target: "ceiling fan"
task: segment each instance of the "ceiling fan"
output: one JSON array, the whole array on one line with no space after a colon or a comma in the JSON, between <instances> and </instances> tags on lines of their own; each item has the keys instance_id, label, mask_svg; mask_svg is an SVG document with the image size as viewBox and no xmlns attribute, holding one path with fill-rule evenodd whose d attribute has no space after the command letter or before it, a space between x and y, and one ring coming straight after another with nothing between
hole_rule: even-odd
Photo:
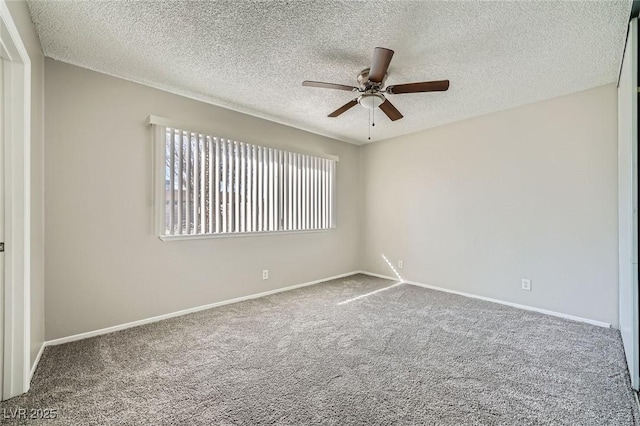
<instances>
[{"instance_id":1,"label":"ceiling fan","mask_svg":"<svg viewBox=\"0 0 640 426\"><path fill-rule=\"evenodd\" d=\"M376 47L374 51L371 67L363 70L357 77L358 87L345 85L313 81L302 81L304 86L351 91L361 93L361 95L329 114L328 117L337 117L359 103L362 107L372 110L378 106L393 122L404 117L386 98L384 94L400 94L424 92L445 91L449 89L449 81L447 80L401 84L383 87L394 51L386 48Z\"/></svg>"}]
</instances>

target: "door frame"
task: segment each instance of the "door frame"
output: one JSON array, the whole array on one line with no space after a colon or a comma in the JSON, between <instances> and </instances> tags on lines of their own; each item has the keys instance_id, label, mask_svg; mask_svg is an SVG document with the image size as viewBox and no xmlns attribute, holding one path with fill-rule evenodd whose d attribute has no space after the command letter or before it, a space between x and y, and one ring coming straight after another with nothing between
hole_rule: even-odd
<instances>
[{"instance_id":1,"label":"door frame","mask_svg":"<svg viewBox=\"0 0 640 426\"><path fill-rule=\"evenodd\" d=\"M619 232L618 236L619 248L618 252L619 262L619 319L621 336L628 367L632 388L636 390L640 390L640 306L637 267L637 185L638 101L638 18L632 18L629 23L626 43L622 61L618 86L618 114L619 118L618 139L618 220Z\"/></svg>"},{"instance_id":2,"label":"door frame","mask_svg":"<svg viewBox=\"0 0 640 426\"><path fill-rule=\"evenodd\" d=\"M30 234L30 144L31 78L31 61L8 8L5 0L0 0L0 53L3 63L2 114L3 129L0 135L0 141L4 148L4 192L5 208L4 229L5 233L4 274L2 305L0 344L3 353L2 362L2 383L0 389L0 400L5 400L28 391L30 383Z\"/></svg>"}]
</instances>

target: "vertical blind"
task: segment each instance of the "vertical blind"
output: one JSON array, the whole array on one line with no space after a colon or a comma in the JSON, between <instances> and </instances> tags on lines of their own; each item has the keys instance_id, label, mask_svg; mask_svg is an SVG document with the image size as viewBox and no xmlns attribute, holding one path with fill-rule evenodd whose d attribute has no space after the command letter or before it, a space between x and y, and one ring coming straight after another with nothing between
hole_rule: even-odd
<instances>
[{"instance_id":1,"label":"vertical blind","mask_svg":"<svg viewBox=\"0 0 640 426\"><path fill-rule=\"evenodd\" d=\"M335 171L336 164L334 160L245 143L175 128L161 127L158 134L164 136L165 177L164 216L164 235L189 235L267 232L326 229L334 227Z\"/></svg>"}]
</instances>

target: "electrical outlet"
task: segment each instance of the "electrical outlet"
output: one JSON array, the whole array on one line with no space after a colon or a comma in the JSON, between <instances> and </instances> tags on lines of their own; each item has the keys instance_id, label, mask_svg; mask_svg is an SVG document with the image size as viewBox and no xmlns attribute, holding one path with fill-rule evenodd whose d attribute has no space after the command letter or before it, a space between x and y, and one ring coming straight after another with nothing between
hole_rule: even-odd
<instances>
[{"instance_id":1,"label":"electrical outlet","mask_svg":"<svg viewBox=\"0 0 640 426\"><path fill-rule=\"evenodd\" d=\"M529 279L522 279L521 282L521 286L522 290L529 291L531 291L531 280Z\"/></svg>"},{"instance_id":2,"label":"electrical outlet","mask_svg":"<svg viewBox=\"0 0 640 426\"><path fill-rule=\"evenodd\" d=\"M262 271L262 279L265 280L269 279L269 270L266 269Z\"/></svg>"},{"instance_id":3,"label":"electrical outlet","mask_svg":"<svg viewBox=\"0 0 640 426\"><path fill-rule=\"evenodd\" d=\"M398 267L399 269L403 269L403 262L404 261L400 260L398 262Z\"/></svg>"}]
</instances>

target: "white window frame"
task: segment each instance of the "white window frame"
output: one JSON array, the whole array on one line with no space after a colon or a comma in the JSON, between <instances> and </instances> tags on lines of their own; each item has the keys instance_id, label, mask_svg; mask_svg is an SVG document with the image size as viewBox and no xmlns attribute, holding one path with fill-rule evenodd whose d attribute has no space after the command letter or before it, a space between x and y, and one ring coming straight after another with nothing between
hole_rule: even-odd
<instances>
[{"instance_id":1,"label":"white window frame","mask_svg":"<svg viewBox=\"0 0 640 426\"><path fill-rule=\"evenodd\" d=\"M298 148L292 151L287 147L270 146L250 144L213 136L210 130L203 129L196 125L184 124L151 114L147 120L147 125L152 127L153 155L153 190L154 230L156 235L164 241L273 235L326 232L336 227L336 180L338 156L322 153L301 152ZM271 203L271 209L277 209L276 203L281 202L277 199L275 190L281 186L284 194L295 189L295 184L301 181L285 180L283 176L288 175L297 165L297 161L311 162L329 160L324 164L331 164L331 169L326 171L332 174L331 187L326 187L326 192L332 194L328 197L327 220L324 226L319 226L317 221L312 228L308 222L304 229L291 229L277 230L278 224L270 222L275 210L269 210L267 223L262 223L263 214L257 214L263 206L259 203L252 202L252 220L243 220L244 208L240 213L236 210L236 216L229 218L226 211L222 215L227 219L240 220L240 225L229 231L223 233L218 227L220 222L215 219L215 230L211 233L166 234L166 136L167 129L175 129L192 133L199 136L226 142L213 145L213 149L220 149L221 153L228 146L235 146L245 154L231 162L223 163L220 167L230 167L236 174L238 166L242 167L245 161L257 161L258 167L271 163L260 162L261 156L278 156L273 172L268 174L273 180L271 184L265 186L261 181L263 173L254 174L251 179L244 179L245 176L240 176L237 183L244 188L252 188L246 195L249 200L258 199L262 189L271 191L271 197L276 199ZM287 208L281 205L282 217L280 218L285 227L299 226L301 218L292 207L291 202ZM217 197L225 197L226 192L217 192L212 196L209 190L208 198L227 204ZM317 177L312 173L302 174L299 178L311 180ZM232 193L228 196L234 196L234 202L239 203L238 192ZM211 218L206 218L205 223L209 225ZM194 204L194 200L190 200L189 204ZM314 219L310 213L309 220ZM207 187L213 188L210 182ZM315 207L310 205L304 209ZM221 217L223 223L227 222Z\"/></svg>"}]
</instances>

